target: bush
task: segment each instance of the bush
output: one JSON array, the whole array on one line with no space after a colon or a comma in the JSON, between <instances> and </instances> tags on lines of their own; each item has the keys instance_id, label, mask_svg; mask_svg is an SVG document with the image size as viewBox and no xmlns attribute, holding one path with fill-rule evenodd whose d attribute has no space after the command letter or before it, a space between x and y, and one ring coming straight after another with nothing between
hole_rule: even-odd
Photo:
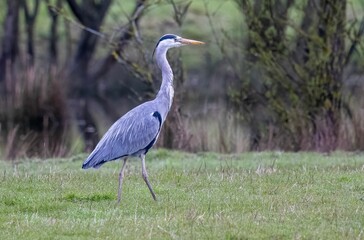
<instances>
[{"instance_id":1,"label":"bush","mask_svg":"<svg viewBox=\"0 0 364 240\"><path fill-rule=\"evenodd\" d=\"M4 148L4 158L11 159L22 157L27 157L38 156L42 157L63 156L67 154L69 150L69 138L70 134L69 119L67 108L66 96L64 91L65 87L61 80L63 75L55 70L45 70L35 67L26 67L24 71L16 74L10 74L6 77L5 86L6 92L0 97L0 133Z\"/></svg>"}]
</instances>

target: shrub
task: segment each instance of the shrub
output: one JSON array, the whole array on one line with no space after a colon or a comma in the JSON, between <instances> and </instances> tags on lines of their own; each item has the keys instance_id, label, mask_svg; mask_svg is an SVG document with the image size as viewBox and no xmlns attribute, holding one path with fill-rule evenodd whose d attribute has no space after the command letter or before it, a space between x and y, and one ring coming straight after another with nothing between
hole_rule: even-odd
<instances>
[{"instance_id":1,"label":"shrub","mask_svg":"<svg viewBox=\"0 0 364 240\"><path fill-rule=\"evenodd\" d=\"M63 74L53 69L44 70L33 66L31 67L25 67L25 70L21 72L10 74L6 77L5 86L5 90L0 99L0 133L3 144L4 151L3 157L7 159L11 159L23 157L41 156L39 157L63 156L67 154L69 150L69 144L70 128L65 91L65 87L62 81Z\"/></svg>"}]
</instances>

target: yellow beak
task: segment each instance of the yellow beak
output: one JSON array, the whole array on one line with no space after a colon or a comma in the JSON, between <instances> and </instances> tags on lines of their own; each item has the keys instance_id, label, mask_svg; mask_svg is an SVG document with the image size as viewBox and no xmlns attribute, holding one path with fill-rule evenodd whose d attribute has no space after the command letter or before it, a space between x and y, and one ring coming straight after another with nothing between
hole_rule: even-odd
<instances>
[{"instance_id":1,"label":"yellow beak","mask_svg":"<svg viewBox=\"0 0 364 240\"><path fill-rule=\"evenodd\" d=\"M177 41L181 42L182 44L186 44L199 45L206 44L203 42L190 39L182 38Z\"/></svg>"}]
</instances>

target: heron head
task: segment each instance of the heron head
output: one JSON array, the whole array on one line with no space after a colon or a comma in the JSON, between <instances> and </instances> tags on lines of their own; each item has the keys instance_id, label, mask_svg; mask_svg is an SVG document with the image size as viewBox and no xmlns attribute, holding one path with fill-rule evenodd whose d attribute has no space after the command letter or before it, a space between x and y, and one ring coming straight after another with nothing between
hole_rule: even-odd
<instances>
[{"instance_id":1,"label":"heron head","mask_svg":"<svg viewBox=\"0 0 364 240\"><path fill-rule=\"evenodd\" d=\"M166 34L160 38L154 50L153 55L157 48L162 48L168 50L169 48L178 47L186 45L197 45L206 44L203 42L190 39L183 38L179 36L172 34Z\"/></svg>"}]
</instances>

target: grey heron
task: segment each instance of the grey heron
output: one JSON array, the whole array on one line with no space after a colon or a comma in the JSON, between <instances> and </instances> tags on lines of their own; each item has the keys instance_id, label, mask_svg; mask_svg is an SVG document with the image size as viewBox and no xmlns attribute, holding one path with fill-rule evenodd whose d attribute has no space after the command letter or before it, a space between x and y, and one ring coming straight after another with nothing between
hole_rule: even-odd
<instances>
[{"instance_id":1,"label":"grey heron","mask_svg":"<svg viewBox=\"0 0 364 240\"><path fill-rule=\"evenodd\" d=\"M167 51L171 48L187 45L195 45L204 44L204 42L184 38L171 34L166 34L160 38L154 50L153 54L160 69L162 74L162 81L160 89L155 99L144 103L134 108L117 120L103 136L95 148L83 163L82 169L92 168L98 168L107 162L119 159L123 159L122 166L119 175L118 198L118 203L120 203L124 171L128 157L138 157L141 159L142 171L142 176L154 200L156 200L156 196L148 179L148 175L145 164L145 156L150 148L154 145L158 137L164 122L171 107L174 93L173 84L173 72L167 60Z\"/></svg>"}]
</instances>

